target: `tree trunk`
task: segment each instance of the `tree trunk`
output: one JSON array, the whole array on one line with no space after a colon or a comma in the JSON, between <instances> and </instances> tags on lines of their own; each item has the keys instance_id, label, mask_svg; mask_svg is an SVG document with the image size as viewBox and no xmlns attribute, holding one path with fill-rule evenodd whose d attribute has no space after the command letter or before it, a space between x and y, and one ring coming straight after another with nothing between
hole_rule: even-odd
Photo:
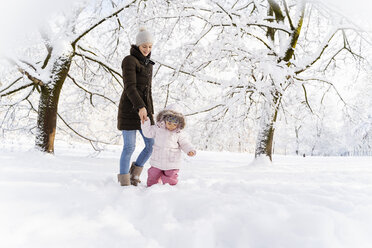
<instances>
[{"instance_id":1,"label":"tree trunk","mask_svg":"<svg viewBox=\"0 0 372 248\"><path fill-rule=\"evenodd\" d=\"M300 145L299 138L299 131L301 128L301 126L297 127L296 125L295 129L296 139L296 151L295 149L296 155L299 155L299 143Z\"/></svg>"},{"instance_id":2,"label":"tree trunk","mask_svg":"<svg viewBox=\"0 0 372 248\"><path fill-rule=\"evenodd\" d=\"M266 156L272 161L273 140L275 128L274 127L277 117L281 96L277 93L272 102L273 105L265 101L263 104L262 114L261 118L260 129L257 137L255 153L255 158L262 156Z\"/></svg>"},{"instance_id":3,"label":"tree trunk","mask_svg":"<svg viewBox=\"0 0 372 248\"><path fill-rule=\"evenodd\" d=\"M273 142L274 132L275 131L274 124L275 124L278 112L278 104L277 104L280 100L280 94L275 90L272 95L270 100L265 100L262 106L262 113L260 121L260 125L256 143L255 154L255 158L263 156L268 157L272 161ZM279 5L275 0L268 0L268 16L275 17L276 23L283 23L284 17ZM275 35L276 29L268 27L266 35L270 41L274 44ZM273 23L273 20L269 21Z\"/></svg>"},{"instance_id":4,"label":"tree trunk","mask_svg":"<svg viewBox=\"0 0 372 248\"><path fill-rule=\"evenodd\" d=\"M51 74L52 81L45 85L41 86L41 94L39 102L38 110L37 131L35 145L38 149L44 152L50 153L54 153L54 143L56 130L58 107L59 98L63 84L67 76L71 63L72 58L72 54L66 56L61 56L55 60Z\"/></svg>"},{"instance_id":5,"label":"tree trunk","mask_svg":"<svg viewBox=\"0 0 372 248\"><path fill-rule=\"evenodd\" d=\"M272 162L273 141L275 128L274 127L277 118L280 102L282 96L276 89L272 96L272 101L268 100L263 103L263 105L260 128L257 139L256 143L255 158L262 156L268 156ZM305 4L301 3L300 8L301 13L296 28L293 28L291 34L289 38L290 40L288 48L286 50L284 58L282 60L286 61L288 66L290 65L289 61L293 56L294 52L300 33L303 21L305 8ZM269 6L268 15L273 16L275 13L275 19L277 23L284 23L284 16L282 12L279 4L274 0L268 0ZM269 39L274 43L275 36L275 32L273 28L269 28L266 34Z\"/></svg>"}]
</instances>

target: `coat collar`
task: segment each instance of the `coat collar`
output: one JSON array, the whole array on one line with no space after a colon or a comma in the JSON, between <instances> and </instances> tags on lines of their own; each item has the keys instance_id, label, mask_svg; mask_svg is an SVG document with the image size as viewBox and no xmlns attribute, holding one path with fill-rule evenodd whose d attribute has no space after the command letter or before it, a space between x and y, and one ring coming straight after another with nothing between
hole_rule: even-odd
<instances>
[{"instance_id":1,"label":"coat collar","mask_svg":"<svg viewBox=\"0 0 372 248\"><path fill-rule=\"evenodd\" d=\"M150 61L151 53L147 56L145 57L140 51L137 45L132 45L130 50L130 54L133 56L135 56L138 60L142 62L147 66L149 64L153 65L156 63L151 60Z\"/></svg>"}]
</instances>

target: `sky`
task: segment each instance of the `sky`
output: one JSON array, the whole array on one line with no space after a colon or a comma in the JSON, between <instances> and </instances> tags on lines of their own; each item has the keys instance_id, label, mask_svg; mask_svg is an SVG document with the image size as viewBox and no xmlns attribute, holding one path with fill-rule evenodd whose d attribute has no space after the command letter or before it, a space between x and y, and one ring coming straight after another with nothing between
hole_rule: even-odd
<instances>
[{"instance_id":1,"label":"sky","mask_svg":"<svg viewBox=\"0 0 372 248\"><path fill-rule=\"evenodd\" d=\"M332 7L339 10L342 14L348 17L356 24L364 29L365 29L372 32L372 20L370 12L371 12L372 8L372 1L368 0L317 0L322 3L327 3Z\"/></svg>"},{"instance_id":2,"label":"sky","mask_svg":"<svg viewBox=\"0 0 372 248\"><path fill-rule=\"evenodd\" d=\"M24 45L30 37L30 34L38 31L38 27L50 17L56 10L62 11L70 7L75 0L0 0L0 30L1 34L0 45L0 56L8 53L11 49Z\"/></svg>"}]
</instances>

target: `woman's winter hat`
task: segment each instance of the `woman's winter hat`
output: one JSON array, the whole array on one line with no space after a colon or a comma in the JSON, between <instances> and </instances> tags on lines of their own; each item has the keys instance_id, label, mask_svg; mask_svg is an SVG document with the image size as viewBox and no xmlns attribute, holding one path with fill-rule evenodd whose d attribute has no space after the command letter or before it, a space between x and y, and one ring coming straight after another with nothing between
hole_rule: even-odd
<instances>
[{"instance_id":1,"label":"woman's winter hat","mask_svg":"<svg viewBox=\"0 0 372 248\"><path fill-rule=\"evenodd\" d=\"M139 46L144 43L153 43L153 37L150 32L149 32L145 29L147 28L141 27L136 37L136 45Z\"/></svg>"}]
</instances>

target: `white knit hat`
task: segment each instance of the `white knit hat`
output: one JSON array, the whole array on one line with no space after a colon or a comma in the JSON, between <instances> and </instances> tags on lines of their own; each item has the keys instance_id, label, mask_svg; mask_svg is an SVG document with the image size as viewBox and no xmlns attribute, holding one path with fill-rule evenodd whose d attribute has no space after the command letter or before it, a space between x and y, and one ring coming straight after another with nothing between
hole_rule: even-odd
<instances>
[{"instance_id":1,"label":"white knit hat","mask_svg":"<svg viewBox=\"0 0 372 248\"><path fill-rule=\"evenodd\" d=\"M136 45L138 46L144 43L153 43L153 38L151 34L145 29L147 28L141 27L136 37Z\"/></svg>"}]
</instances>

